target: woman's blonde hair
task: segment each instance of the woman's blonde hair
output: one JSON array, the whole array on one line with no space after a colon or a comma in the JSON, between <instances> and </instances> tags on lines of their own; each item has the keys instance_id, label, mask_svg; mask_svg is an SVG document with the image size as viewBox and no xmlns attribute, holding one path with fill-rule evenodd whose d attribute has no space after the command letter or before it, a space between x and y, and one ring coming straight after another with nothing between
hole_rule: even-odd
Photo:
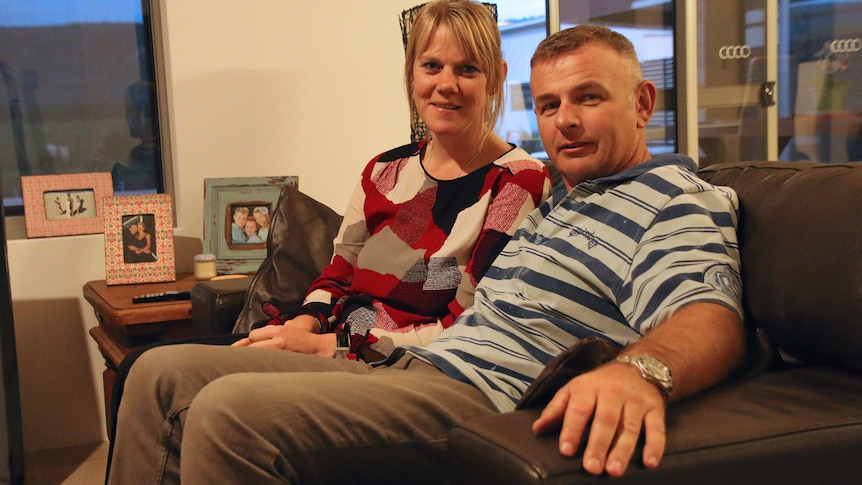
<instances>
[{"instance_id":1,"label":"woman's blonde hair","mask_svg":"<svg viewBox=\"0 0 862 485\"><path fill-rule=\"evenodd\" d=\"M410 31L405 57L405 81L409 105L413 107L413 66L417 56L424 52L435 29L442 25L447 27L454 37L460 50L475 63L480 70L485 74L487 82L486 89L489 94L484 120L491 130L501 117L505 98L505 73L501 47L500 33L490 6L465 0L435 0L424 5L417 15Z\"/></svg>"}]
</instances>

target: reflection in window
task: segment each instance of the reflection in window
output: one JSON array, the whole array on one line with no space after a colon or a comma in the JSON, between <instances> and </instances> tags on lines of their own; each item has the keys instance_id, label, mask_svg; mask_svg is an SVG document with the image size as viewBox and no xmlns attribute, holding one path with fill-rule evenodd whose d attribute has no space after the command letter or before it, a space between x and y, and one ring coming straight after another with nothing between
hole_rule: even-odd
<instances>
[{"instance_id":1,"label":"reflection in window","mask_svg":"<svg viewBox=\"0 0 862 485\"><path fill-rule=\"evenodd\" d=\"M112 172L115 193L119 195L164 192L149 4L146 0L8 0L0 4L0 176L6 214L22 214L20 177L28 175L105 172Z\"/></svg>"}]
</instances>

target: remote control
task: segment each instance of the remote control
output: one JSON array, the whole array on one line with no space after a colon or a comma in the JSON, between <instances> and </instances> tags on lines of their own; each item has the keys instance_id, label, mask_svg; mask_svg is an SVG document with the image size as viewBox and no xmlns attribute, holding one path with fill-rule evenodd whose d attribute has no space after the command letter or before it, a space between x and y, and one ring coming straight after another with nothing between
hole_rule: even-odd
<instances>
[{"instance_id":1,"label":"remote control","mask_svg":"<svg viewBox=\"0 0 862 485\"><path fill-rule=\"evenodd\" d=\"M132 298L132 303L140 303L161 302L181 300L190 300L190 291L167 291L167 292L138 295Z\"/></svg>"}]
</instances>

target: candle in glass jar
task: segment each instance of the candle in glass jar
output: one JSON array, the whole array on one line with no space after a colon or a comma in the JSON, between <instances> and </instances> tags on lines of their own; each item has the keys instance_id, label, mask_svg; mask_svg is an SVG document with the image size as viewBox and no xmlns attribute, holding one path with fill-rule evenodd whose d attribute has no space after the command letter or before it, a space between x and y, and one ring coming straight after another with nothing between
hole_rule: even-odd
<instances>
[{"instance_id":1,"label":"candle in glass jar","mask_svg":"<svg viewBox=\"0 0 862 485\"><path fill-rule=\"evenodd\" d=\"M208 280L216 276L217 276L217 264L215 255L211 254L199 254L194 257L194 274L196 279L203 280Z\"/></svg>"}]
</instances>

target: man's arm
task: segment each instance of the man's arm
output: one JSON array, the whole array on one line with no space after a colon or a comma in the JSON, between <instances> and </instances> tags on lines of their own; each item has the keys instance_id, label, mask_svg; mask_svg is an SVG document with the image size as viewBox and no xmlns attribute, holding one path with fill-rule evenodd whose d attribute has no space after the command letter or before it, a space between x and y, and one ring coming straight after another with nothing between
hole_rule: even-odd
<instances>
[{"instance_id":1,"label":"man's arm","mask_svg":"<svg viewBox=\"0 0 862 485\"><path fill-rule=\"evenodd\" d=\"M560 430L560 453L571 457L578 451L585 429L592 423L583 457L584 469L593 474L607 473L613 477L624 474L643 428L646 436L642 462L649 468L657 467L665 450L665 402L658 387L644 379L636 368L626 363L612 362L589 373L579 376L560 389L533 425L533 431L539 434ZM691 395L722 380L740 364L745 352L745 341L742 323L736 313L722 305L711 303L695 303L684 307L638 341L623 350L622 355L649 355L662 361L671 371L674 383L669 399L678 400Z\"/></svg>"}]
</instances>

